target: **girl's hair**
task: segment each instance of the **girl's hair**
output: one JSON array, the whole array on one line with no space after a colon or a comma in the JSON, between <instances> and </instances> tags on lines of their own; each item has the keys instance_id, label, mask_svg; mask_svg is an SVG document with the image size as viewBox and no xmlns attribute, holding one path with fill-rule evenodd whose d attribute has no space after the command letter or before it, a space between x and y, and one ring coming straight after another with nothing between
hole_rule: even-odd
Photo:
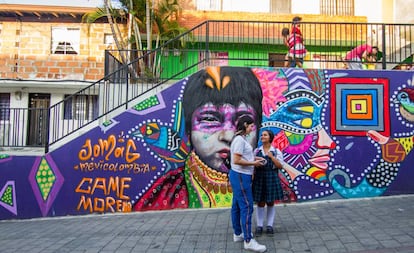
<instances>
[{"instance_id":1,"label":"girl's hair","mask_svg":"<svg viewBox=\"0 0 414 253\"><path fill-rule=\"evenodd\" d=\"M295 24L299 24L297 23L301 22L302 18L298 16L296 16L292 19L292 23Z\"/></svg>"},{"instance_id":2,"label":"girl's hair","mask_svg":"<svg viewBox=\"0 0 414 253\"><path fill-rule=\"evenodd\" d=\"M241 117L240 118L237 122L236 129L236 135L241 135L245 133L248 125L253 124L254 122L254 120L250 117L251 116L245 115Z\"/></svg>"},{"instance_id":3,"label":"girl's hair","mask_svg":"<svg viewBox=\"0 0 414 253\"><path fill-rule=\"evenodd\" d=\"M289 28L286 28L286 27L282 29L282 33L281 31L283 37L285 37L289 35Z\"/></svg>"},{"instance_id":4,"label":"girl's hair","mask_svg":"<svg viewBox=\"0 0 414 253\"><path fill-rule=\"evenodd\" d=\"M266 129L268 130L263 130L263 132L267 132L269 135L269 142L272 143L274 138L274 133L270 130Z\"/></svg>"}]
</instances>

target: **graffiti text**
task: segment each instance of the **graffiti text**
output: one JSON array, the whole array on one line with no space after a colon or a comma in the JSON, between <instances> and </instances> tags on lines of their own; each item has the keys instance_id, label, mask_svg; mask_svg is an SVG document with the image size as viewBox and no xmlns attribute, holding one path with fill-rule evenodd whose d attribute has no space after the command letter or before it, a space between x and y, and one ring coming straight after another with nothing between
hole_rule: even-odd
<instances>
[{"instance_id":1,"label":"graffiti text","mask_svg":"<svg viewBox=\"0 0 414 253\"><path fill-rule=\"evenodd\" d=\"M90 162L80 163L79 165L75 166L75 170L79 170L78 169L82 172L104 171L115 172L127 172L128 174L132 173L135 174L146 173L150 171L150 165L148 164L141 164L133 163L129 164L119 163L105 163L104 161L100 161L98 162Z\"/></svg>"},{"instance_id":2,"label":"graffiti text","mask_svg":"<svg viewBox=\"0 0 414 253\"><path fill-rule=\"evenodd\" d=\"M131 186L127 183L131 181L131 178L127 177L119 178L121 177L99 178L92 178L85 177L81 181L76 188L75 192L82 194L79 202L77 208L78 212L81 209L85 210L89 210L91 212L104 212L108 211L113 212L127 212L131 211L131 205L129 196L124 194L125 189L127 189ZM98 197L92 197L89 195L93 195L98 192L104 195L104 198Z\"/></svg>"},{"instance_id":3,"label":"graffiti text","mask_svg":"<svg viewBox=\"0 0 414 253\"><path fill-rule=\"evenodd\" d=\"M115 135L111 135L105 140L99 139L97 144L92 145L91 140L87 139L78 154L78 158L82 161L86 161L93 157L105 157L105 160L108 161L112 155L116 158L124 157L127 163L132 163L140 157L140 153L134 153L137 149L135 143L132 139L127 139L125 146L117 146L121 143L123 143L126 141L123 139L116 140Z\"/></svg>"}]
</instances>

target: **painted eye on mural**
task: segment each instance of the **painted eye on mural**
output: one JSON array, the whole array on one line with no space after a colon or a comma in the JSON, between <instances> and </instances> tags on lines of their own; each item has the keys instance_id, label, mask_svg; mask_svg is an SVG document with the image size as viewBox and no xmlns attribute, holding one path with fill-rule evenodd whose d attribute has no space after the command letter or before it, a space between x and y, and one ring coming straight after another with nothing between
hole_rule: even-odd
<instances>
[{"instance_id":1,"label":"painted eye on mural","mask_svg":"<svg viewBox=\"0 0 414 253\"><path fill-rule=\"evenodd\" d=\"M280 105L277 111L271 114L269 118L264 119L263 127L276 127L292 133L301 134L310 134L318 132L321 128L321 119L322 101L319 97L312 93L311 95L301 96L297 95L284 103Z\"/></svg>"},{"instance_id":2,"label":"painted eye on mural","mask_svg":"<svg viewBox=\"0 0 414 253\"><path fill-rule=\"evenodd\" d=\"M215 113L203 113L199 115L198 115L197 119L198 123L203 125L206 127L210 126L212 127L216 126L221 125L222 121L221 117Z\"/></svg>"},{"instance_id":3,"label":"painted eye on mural","mask_svg":"<svg viewBox=\"0 0 414 253\"><path fill-rule=\"evenodd\" d=\"M313 128L320 123L319 117L315 117L315 113L319 114L318 108L314 106L311 102L307 101L298 101L303 99L299 99L296 101L292 101L292 103L288 102L285 108L287 113L285 116L287 117L286 123L289 123L289 119L292 125L298 128L309 129Z\"/></svg>"},{"instance_id":4,"label":"painted eye on mural","mask_svg":"<svg viewBox=\"0 0 414 253\"><path fill-rule=\"evenodd\" d=\"M150 137L152 136L153 138L155 134L156 135L158 136L156 137L157 139L160 131L158 124L154 123L148 123L150 124L143 125L140 129L141 134L144 136Z\"/></svg>"}]
</instances>

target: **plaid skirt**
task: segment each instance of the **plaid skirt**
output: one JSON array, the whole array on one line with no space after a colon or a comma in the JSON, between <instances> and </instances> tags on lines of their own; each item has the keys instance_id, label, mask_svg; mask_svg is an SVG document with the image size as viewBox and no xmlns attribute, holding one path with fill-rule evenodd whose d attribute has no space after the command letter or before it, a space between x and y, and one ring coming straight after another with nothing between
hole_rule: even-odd
<instances>
[{"instance_id":1,"label":"plaid skirt","mask_svg":"<svg viewBox=\"0 0 414 253\"><path fill-rule=\"evenodd\" d=\"M283 191L279 177L278 170L273 167L273 163L268 161L266 165L267 166L263 166L255 168L255 172L253 180L252 188L253 192L253 198L255 202L267 202L265 203L273 202L277 200L283 200Z\"/></svg>"}]
</instances>

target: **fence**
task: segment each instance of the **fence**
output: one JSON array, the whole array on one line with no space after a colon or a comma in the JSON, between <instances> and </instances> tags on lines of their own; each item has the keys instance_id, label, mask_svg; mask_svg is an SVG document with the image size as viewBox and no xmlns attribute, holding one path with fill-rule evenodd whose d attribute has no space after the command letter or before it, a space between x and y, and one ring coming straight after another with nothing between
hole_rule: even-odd
<instances>
[{"instance_id":1,"label":"fence","mask_svg":"<svg viewBox=\"0 0 414 253\"><path fill-rule=\"evenodd\" d=\"M282 22L244 21L207 21L180 37L166 43L161 49L163 56L158 63L158 76L167 78L183 69L188 65L202 61L209 65L254 66L265 67L269 66L282 67L287 50L283 42L282 28L291 28L291 24ZM413 24L352 23L327 23L303 22L300 27L308 53L304 60L306 68L344 68L343 59L346 53L358 45L365 44L378 47L384 56L375 65L375 69L395 69L403 65L411 65L414 52L414 42ZM137 60L137 55L142 55L147 52L136 50L128 50L131 61ZM108 51L108 55L117 55L121 51ZM114 72L117 68L108 68L107 73ZM155 57L154 52L150 56Z\"/></svg>"}]
</instances>

